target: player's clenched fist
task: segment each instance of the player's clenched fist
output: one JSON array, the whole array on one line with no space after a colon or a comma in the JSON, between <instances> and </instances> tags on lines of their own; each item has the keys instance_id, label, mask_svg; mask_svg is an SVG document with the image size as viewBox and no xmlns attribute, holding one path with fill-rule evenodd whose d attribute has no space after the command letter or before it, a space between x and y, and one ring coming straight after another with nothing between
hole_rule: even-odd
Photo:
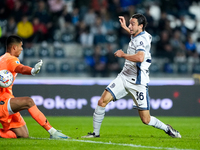
<instances>
[{"instance_id":1,"label":"player's clenched fist","mask_svg":"<svg viewBox=\"0 0 200 150\"><path fill-rule=\"evenodd\" d=\"M113 54L117 57L123 57L125 53L124 53L121 49L117 51Z\"/></svg>"},{"instance_id":2,"label":"player's clenched fist","mask_svg":"<svg viewBox=\"0 0 200 150\"><path fill-rule=\"evenodd\" d=\"M31 70L31 73L33 76L39 73L40 70L43 63L43 61L42 60L38 60L40 61L36 64L35 64L34 68Z\"/></svg>"}]
</instances>

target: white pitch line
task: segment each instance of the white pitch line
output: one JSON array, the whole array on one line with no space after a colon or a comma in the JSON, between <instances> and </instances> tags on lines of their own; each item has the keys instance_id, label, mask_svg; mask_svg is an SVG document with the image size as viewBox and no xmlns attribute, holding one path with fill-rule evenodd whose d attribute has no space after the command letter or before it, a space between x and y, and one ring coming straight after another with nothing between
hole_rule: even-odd
<instances>
[{"instance_id":1,"label":"white pitch line","mask_svg":"<svg viewBox=\"0 0 200 150\"><path fill-rule=\"evenodd\" d=\"M109 142L95 141L85 140L69 139L55 139L43 138L39 138L29 137L32 139L36 139L51 140L58 140L71 141L80 142L87 143L98 144L113 145L121 146L134 147L140 148L155 149L159 149L174 150L195 150L193 149L182 149L176 148L162 147L146 146L132 144L116 143Z\"/></svg>"}]
</instances>

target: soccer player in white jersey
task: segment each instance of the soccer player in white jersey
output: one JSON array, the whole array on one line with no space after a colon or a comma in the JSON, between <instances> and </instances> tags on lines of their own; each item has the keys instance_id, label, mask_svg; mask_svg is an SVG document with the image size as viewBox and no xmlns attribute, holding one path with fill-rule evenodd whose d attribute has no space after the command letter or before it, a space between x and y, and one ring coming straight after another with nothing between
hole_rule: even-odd
<instances>
[{"instance_id":1,"label":"soccer player in white jersey","mask_svg":"<svg viewBox=\"0 0 200 150\"><path fill-rule=\"evenodd\" d=\"M91 138L100 137L100 130L101 124L104 118L105 112L105 108L108 103L120 99L128 94L132 96L134 102L133 104L133 108L137 109L140 117L143 123L154 127L162 130L170 136L176 138L181 138L180 133L174 129L169 125L165 124L156 118L150 115L150 105L148 92L149 74L149 67L151 63L151 54L150 52L152 36L144 30L147 24L146 17L141 14L134 14L130 19L128 28L126 25L125 20L123 16L119 16L119 20L121 24L121 27L131 34L131 40L128 45L127 54L120 50L117 51L113 54L117 57L125 58L125 63L123 69L115 79L107 86L102 95L94 112L93 117L93 132L87 133L89 134L81 138Z\"/></svg>"}]
</instances>

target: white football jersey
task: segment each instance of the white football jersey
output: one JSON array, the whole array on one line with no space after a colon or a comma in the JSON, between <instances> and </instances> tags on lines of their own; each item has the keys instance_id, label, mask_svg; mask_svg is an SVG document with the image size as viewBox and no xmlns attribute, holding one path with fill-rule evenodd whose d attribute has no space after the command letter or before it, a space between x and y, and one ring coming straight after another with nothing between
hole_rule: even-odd
<instances>
[{"instance_id":1,"label":"white football jersey","mask_svg":"<svg viewBox=\"0 0 200 150\"><path fill-rule=\"evenodd\" d=\"M127 80L132 83L137 84L141 84L146 86L149 82L149 68L151 64L151 55L150 51L151 45L152 37L148 32L144 31L143 31L135 37L131 36L131 41L130 41L128 46L127 53L128 54L132 55L137 53L139 51L143 51L145 54L144 61L142 62L133 62L126 59L122 70L120 74L121 75Z\"/></svg>"}]
</instances>

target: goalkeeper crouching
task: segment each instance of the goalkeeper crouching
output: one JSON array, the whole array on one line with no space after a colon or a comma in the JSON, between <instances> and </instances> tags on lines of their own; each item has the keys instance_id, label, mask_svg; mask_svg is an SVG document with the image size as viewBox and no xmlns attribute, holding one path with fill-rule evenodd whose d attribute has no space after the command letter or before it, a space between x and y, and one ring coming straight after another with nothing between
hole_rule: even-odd
<instances>
[{"instance_id":1,"label":"goalkeeper crouching","mask_svg":"<svg viewBox=\"0 0 200 150\"><path fill-rule=\"evenodd\" d=\"M62 133L51 126L47 119L44 115L37 107L34 102L32 98L28 97L14 97L12 90L12 84L10 87L4 88L0 87L0 123L1 123L3 127L0 131L0 137L3 138L28 138L29 136L28 130L25 122L19 112L23 110L27 109L33 119L35 119L45 130L49 132L50 136L50 138L57 139L63 138L66 139L70 138ZM14 79L14 81L16 77L18 72L19 73L25 75L31 75L35 76L39 72L41 67L43 63L41 59L33 68L21 64L18 58L21 53L23 49L22 47L23 43L21 38L15 35L12 35L7 38L6 43L6 53L0 57L0 70L6 70L10 71L13 75Z\"/></svg>"}]
</instances>

